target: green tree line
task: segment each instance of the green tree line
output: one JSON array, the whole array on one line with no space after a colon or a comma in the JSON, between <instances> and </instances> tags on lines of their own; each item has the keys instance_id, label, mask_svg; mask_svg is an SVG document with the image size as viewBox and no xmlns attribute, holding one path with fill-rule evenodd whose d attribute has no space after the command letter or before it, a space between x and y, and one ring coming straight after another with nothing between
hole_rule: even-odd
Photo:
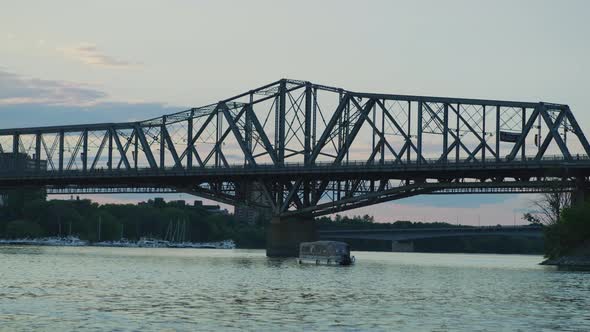
<instances>
[{"instance_id":1,"label":"green tree line","mask_svg":"<svg viewBox=\"0 0 590 332\"><path fill-rule=\"evenodd\" d=\"M87 199L59 200L48 200L42 191L15 190L5 193L3 205L0 209L0 237L11 238L38 237L76 235L82 239L92 241L118 240L122 238L137 240L142 237L164 238L172 225L182 222L184 241L200 242L233 239L242 248L261 248L265 246L266 237L265 228L265 221L261 220L251 224L237 222L233 216L216 213L199 206L193 206L160 200L152 201L142 204L108 204L100 205Z\"/></svg>"},{"instance_id":2,"label":"green tree line","mask_svg":"<svg viewBox=\"0 0 590 332\"><path fill-rule=\"evenodd\" d=\"M142 237L164 238L172 225L182 221L184 228L184 240L195 242L233 239L240 248L265 248L267 232L268 220L260 219L253 223L238 222L233 215L214 213L201 206L192 206L160 200L151 200L143 204L105 204L101 205L86 199L60 200L48 200L44 192L27 190L14 190L3 194L3 203L0 209L0 238L14 238L76 235L91 242L122 239L137 240ZM510 253L542 253L542 241L533 241L523 238L489 237L487 238L456 238L415 241L416 251L437 252L487 252ZM446 228L459 226L443 222L427 223L423 222L397 221L389 223L376 222L372 216L347 216L337 215L333 217L321 217L316 219L318 229L351 228ZM363 240L349 240L353 250L370 250L387 251L391 250L391 243L387 241Z\"/></svg>"},{"instance_id":3,"label":"green tree line","mask_svg":"<svg viewBox=\"0 0 590 332\"><path fill-rule=\"evenodd\" d=\"M557 258L571 253L581 246L585 245L590 249L590 201L583 204L579 204L563 209L555 221L545 226L545 255L549 258Z\"/></svg>"}]
</instances>

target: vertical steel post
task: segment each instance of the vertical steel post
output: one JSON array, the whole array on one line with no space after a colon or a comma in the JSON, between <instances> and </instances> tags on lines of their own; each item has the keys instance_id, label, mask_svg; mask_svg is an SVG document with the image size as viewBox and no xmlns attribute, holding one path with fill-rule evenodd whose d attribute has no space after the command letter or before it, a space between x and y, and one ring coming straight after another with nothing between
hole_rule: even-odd
<instances>
[{"instance_id":1,"label":"vertical steel post","mask_svg":"<svg viewBox=\"0 0 590 332\"><path fill-rule=\"evenodd\" d=\"M567 136L568 128L567 130L568 120L566 116L563 121L563 139L565 144L567 145ZM568 110L564 110L565 113ZM539 132L539 136L540 138L540 134Z\"/></svg>"},{"instance_id":2,"label":"vertical steel post","mask_svg":"<svg viewBox=\"0 0 590 332\"><path fill-rule=\"evenodd\" d=\"M279 109L279 105L280 91L278 92L274 99L274 115L275 119L274 130L274 151L278 159L279 153L278 151L279 147L279 113L280 113Z\"/></svg>"},{"instance_id":3,"label":"vertical steel post","mask_svg":"<svg viewBox=\"0 0 590 332\"><path fill-rule=\"evenodd\" d=\"M277 113L278 124L277 147L278 151L277 156L279 166L284 165L285 149L285 136L286 114L286 104L287 100L286 91L286 80L282 79L279 84L278 103L278 115ZM284 184L281 182L277 182L276 199L278 206L282 206L284 199L283 193L284 189Z\"/></svg>"},{"instance_id":4,"label":"vertical steel post","mask_svg":"<svg viewBox=\"0 0 590 332\"><path fill-rule=\"evenodd\" d=\"M59 133L59 142L58 161L58 168L59 172L63 172L64 152L64 132L62 128Z\"/></svg>"},{"instance_id":5,"label":"vertical steel post","mask_svg":"<svg viewBox=\"0 0 590 332\"><path fill-rule=\"evenodd\" d=\"M311 127L312 125L313 107L312 109L313 99L312 101L313 95L312 87L310 82L305 82L305 132L304 153L303 157L305 166L311 166L312 137L314 134ZM309 180L305 179L303 183L303 203L305 206L309 206L311 201L310 197L311 191L311 186Z\"/></svg>"},{"instance_id":6,"label":"vertical steel post","mask_svg":"<svg viewBox=\"0 0 590 332\"><path fill-rule=\"evenodd\" d=\"M281 79L279 87L279 96L278 123L279 127L278 134L278 160L280 165L284 165L285 147L285 140L286 110L286 103L287 99L286 92L286 81Z\"/></svg>"},{"instance_id":7,"label":"vertical steel post","mask_svg":"<svg viewBox=\"0 0 590 332\"><path fill-rule=\"evenodd\" d=\"M312 117L313 113L312 104L313 93L311 83L306 81L305 94L305 120L304 127L305 125L304 157L304 162L305 166L310 166L311 162L312 148L312 139L313 133L311 128L312 124ZM310 192L311 194L310 181L306 178L303 185L304 189L304 205L309 207L310 203Z\"/></svg>"},{"instance_id":8,"label":"vertical steel post","mask_svg":"<svg viewBox=\"0 0 590 332\"><path fill-rule=\"evenodd\" d=\"M317 121L317 87L314 86L313 91L313 101L312 106L313 104L312 117L313 121L312 126L313 126L312 131L312 149L314 149L316 145L317 140L316 138L317 128L316 123L317 125L316 119Z\"/></svg>"},{"instance_id":9,"label":"vertical steel post","mask_svg":"<svg viewBox=\"0 0 590 332\"><path fill-rule=\"evenodd\" d=\"M385 111L381 109L381 130L383 138L381 139L385 140ZM381 142L381 149L380 154L381 152L380 164L384 164L385 154L385 142ZM377 109L377 106L376 108L377 103L375 103L374 110L375 113ZM384 100L383 99L383 104L385 104Z\"/></svg>"},{"instance_id":10,"label":"vertical steel post","mask_svg":"<svg viewBox=\"0 0 590 332\"><path fill-rule=\"evenodd\" d=\"M88 129L84 129L83 134L83 138L82 157L82 167L84 172L88 171L87 170L88 150Z\"/></svg>"},{"instance_id":11,"label":"vertical steel post","mask_svg":"<svg viewBox=\"0 0 590 332\"><path fill-rule=\"evenodd\" d=\"M166 129L166 116L162 116L162 122L160 130L160 167L161 169L165 169L165 137L164 137Z\"/></svg>"},{"instance_id":12,"label":"vertical steel post","mask_svg":"<svg viewBox=\"0 0 590 332\"><path fill-rule=\"evenodd\" d=\"M486 140L486 107L487 106L483 105L483 111L482 130L482 162L485 162L486 156L486 145L487 147Z\"/></svg>"},{"instance_id":13,"label":"vertical steel post","mask_svg":"<svg viewBox=\"0 0 590 332\"><path fill-rule=\"evenodd\" d=\"M539 152L541 148L542 132L542 116L538 116L538 134L535 144L537 145L538 149L537 153L538 152Z\"/></svg>"},{"instance_id":14,"label":"vertical steel post","mask_svg":"<svg viewBox=\"0 0 590 332\"><path fill-rule=\"evenodd\" d=\"M113 136L114 130L113 128L109 128L108 131L108 170L111 171L113 166Z\"/></svg>"},{"instance_id":15,"label":"vertical steel post","mask_svg":"<svg viewBox=\"0 0 590 332\"><path fill-rule=\"evenodd\" d=\"M523 107L522 110L522 120L521 135L523 135L525 134L526 126L526 108ZM526 136L525 138L522 142L521 159L524 161L526 157Z\"/></svg>"},{"instance_id":16,"label":"vertical steel post","mask_svg":"<svg viewBox=\"0 0 590 332\"><path fill-rule=\"evenodd\" d=\"M347 102L344 114L345 124L345 130L343 136L343 141L342 139L343 144L347 144L350 131L350 97L347 101ZM346 163L348 164L349 160L350 146L346 146ZM357 121L361 121L361 117L358 118ZM357 111L362 112L362 108Z\"/></svg>"},{"instance_id":17,"label":"vertical steel post","mask_svg":"<svg viewBox=\"0 0 590 332\"><path fill-rule=\"evenodd\" d=\"M194 111L191 111L191 115L187 121L187 136L186 140L187 142L187 146L186 165L187 169L191 169L193 164L193 147L191 143L193 139L193 121Z\"/></svg>"},{"instance_id":18,"label":"vertical steel post","mask_svg":"<svg viewBox=\"0 0 590 332\"><path fill-rule=\"evenodd\" d=\"M15 134L13 134L12 147L12 151L15 156L17 156L19 152L20 135L17 133Z\"/></svg>"},{"instance_id":19,"label":"vertical steel post","mask_svg":"<svg viewBox=\"0 0 590 332\"><path fill-rule=\"evenodd\" d=\"M13 158L12 162L14 163L14 167L17 171L19 167L19 150L20 136L17 132L16 134L13 134L12 148Z\"/></svg>"},{"instance_id":20,"label":"vertical steel post","mask_svg":"<svg viewBox=\"0 0 590 332\"><path fill-rule=\"evenodd\" d=\"M312 106L312 90L311 83L306 82L305 93L305 120L304 124L305 128L304 139L304 165L309 166L311 158L311 135L312 137L311 128Z\"/></svg>"},{"instance_id":21,"label":"vertical steel post","mask_svg":"<svg viewBox=\"0 0 590 332\"><path fill-rule=\"evenodd\" d=\"M412 138L411 131L411 101L408 101L407 123L407 142L408 146L407 151L407 162L410 163L411 159L411 154L410 143Z\"/></svg>"},{"instance_id":22,"label":"vertical steel post","mask_svg":"<svg viewBox=\"0 0 590 332\"><path fill-rule=\"evenodd\" d=\"M138 161L139 155L138 157L139 147L139 135L138 130L141 130L141 128L137 128L135 129L134 142L134 167L137 171L138 167Z\"/></svg>"},{"instance_id":23,"label":"vertical steel post","mask_svg":"<svg viewBox=\"0 0 590 332\"><path fill-rule=\"evenodd\" d=\"M422 145L423 127L422 129L423 123L423 102L419 100L418 104L417 133L417 148L418 152L417 159L416 163L420 164L422 159Z\"/></svg>"},{"instance_id":24,"label":"vertical steel post","mask_svg":"<svg viewBox=\"0 0 590 332\"><path fill-rule=\"evenodd\" d=\"M41 164L41 152L42 138L42 134L39 132L36 133L35 142L36 140L35 147L35 169L40 172Z\"/></svg>"},{"instance_id":25,"label":"vertical steel post","mask_svg":"<svg viewBox=\"0 0 590 332\"><path fill-rule=\"evenodd\" d=\"M372 151L374 151L375 147L376 139L375 141L376 132L374 128L372 128L371 143L372 141L371 150ZM376 108L373 108L372 111L372 121L375 126L376 126Z\"/></svg>"},{"instance_id":26,"label":"vertical steel post","mask_svg":"<svg viewBox=\"0 0 590 332\"><path fill-rule=\"evenodd\" d=\"M318 96L318 89L315 85L313 88L313 93L312 108L311 115L313 120L312 124L311 135L311 150L315 149L317 140L317 118ZM308 186L310 192L308 196L311 196L304 202L306 206L310 206L311 202L315 202L317 197L315 189L315 182L307 181ZM314 154L311 151L310 154ZM315 159L313 162L315 163Z\"/></svg>"},{"instance_id":27,"label":"vertical steel post","mask_svg":"<svg viewBox=\"0 0 590 332\"><path fill-rule=\"evenodd\" d=\"M496 127L495 131L496 145L496 161L500 161L500 133L501 129L500 106L496 106Z\"/></svg>"},{"instance_id":28,"label":"vertical steel post","mask_svg":"<svg viewBox=\"0 0 590 332\"><path fill-rule=\"evenodd\" d=\"M338 133L337 148L337 153L335 154L339 155L342 147L342 122L343 112L345 112L346 106L345 106L340 114L338 114L338 127L337 129ZM339 89L339 104L342 104L343 98L343 93L342 89Z\"/></svg>"},{"instance_id":29,"label":"vertical steel post","mask_svg":"<svg viewBox=\"0 0 590 332\"><path fill-rule=\"evenodd\" d=\"M252 133L252 125L253 127L251 116L252 116L253 106L253 102L254 96L252 92L250 92L249 97L249 103L246 107L247 107L245 114L245 134L246 146L248 153L252 154L252 138L253 140ZM248 164L249 162L248 158L244 155L244 160L245 164Z\"/></svg>"},{"instance_id":30,"label":"vertical steel post","mask_svg":"<svg viewBox=\"0 0 590 332\"><path fill-rule=\"evenodd\" d=\"M220 166L220 154L219 156L220 149L219 144L220 146L220 139L222 130L221 121L221 114L220 107L217 108L216 117L216 131L215 152L215 166L218 167Z\"/></svg>"},{"instance_id":31,"label":"vertical steel post","mask_svg":"<svg viewBox=\"0 0 590 332\"><path fill-rule=\"evenodd\" d=\"M448 105L446 102L443 107L443 153L444 157L443 160L445 163L448 159L448 133L449 129L448 118Z\"/></svg>"},{"instance_id":32,"label":"vertical steel post","mask_svg":"<svg viewBox=\"0 0 590 332\"><path fill-rule=\"evenodd\" d=\"M459 162L460 160L460 145L461 141L460 134L460 118L459 113L460 115L461 105L457 103L456 125L456 143L457 141L456 148L456 158L455 162Z\"/></svg>"}]
</instances>

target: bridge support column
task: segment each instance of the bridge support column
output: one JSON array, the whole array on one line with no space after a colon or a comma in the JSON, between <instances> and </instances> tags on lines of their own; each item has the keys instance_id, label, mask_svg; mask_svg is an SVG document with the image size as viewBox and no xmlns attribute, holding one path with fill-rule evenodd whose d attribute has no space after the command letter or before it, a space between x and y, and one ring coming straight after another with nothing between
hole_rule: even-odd
<instances>
[{"instance_id":1,"label":"bridge support column","mask_svg":"<svg viewBox=\"0 0 590 332\"><path fill-rule=\"evenodd\" d=\"M273 217L269 226L267 241L267 246L266 255L269 257L298 257L299 245L302 242L317 241L318 237L317 229L313 217L299 217L284 218L280 217Z\"/></svg>"},{"instance_id":2,"label":"bridge support column","mask_svg":"<svg viewBox=\"0 0 590 332\"><path fill-rule=\"evenodd\" d=\"M584 178L577 178L576 181L576 186L575 190L572 194L571 201L572 205L580 205L584 203L586 201L590 200L590 185L586 182Z\"/></svg>"},{"instance_id":3,"label":"bridge support column","mask_svg":"<svg viewBox=\"0 0 590 332\"><path fill-rule=\"evenodd\" d=\"M411 241L392 241L392 252L414 252L414 243Z\"/></svg>"}]
</instances>

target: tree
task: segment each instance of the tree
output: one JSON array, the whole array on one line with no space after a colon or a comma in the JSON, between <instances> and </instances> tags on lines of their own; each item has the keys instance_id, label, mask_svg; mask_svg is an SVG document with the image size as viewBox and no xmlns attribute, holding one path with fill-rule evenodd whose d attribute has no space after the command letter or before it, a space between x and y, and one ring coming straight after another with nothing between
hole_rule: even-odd
<instances>
[{"instance_id":1,"label":"tree","mask_svg":"<svg viewBox=\"0 0 590 332\"><path fill-rule=\"evenodd\" d=\"M551 225L556 224L559 220L563 210L571 205L572 201L572 197L571 193L554 191L555 192L545 193L541 194L539 198L531 202L534 208L535 209L524 214L522 219L535 224Z\"/></svg>"},{"instance_id":2,"label":"tree","mask_svg":"<svg viewBox=\"0 0 590 332\"><path fill-rule=\"evenodd\" d=\"M534 225L542 225L542 223L539 218L535 215L534 215L529 212L528 212L524 214L522 219L523 219Z\"/></svg>"},{"instance_id":3,"label":"tree","mask_svg":"<svg viewBox=\"0 0 590 332\"><path fill-rule=\"evenodd\" d=\"M46 192L43 190L21 189L12 189L4 192L4 200L2 208L2 214L9 219L22 218L24 213L24 209L25 203L30 201L37 200L46 200Z\"/></svg>"},{"instance_id":4,"label":"tree","mask_svg":"<svg viewBox=\"0 0 590 332\"><path fill-rule=\"evenodd\" d=\"M5 233L8 238L12 238L39 237L42 231L40 225L37 223L25 220L15 220L10 222L6 226L6 231Z\"/></svg>"},{"instance_id":5,"label":"tree","mask_svg":"<svg viewBox=\"0 0 590 332\"><path fill-rule=\"evenodd\" d=\"M545 231L545 242L546 256L550 258L555 258L569 253L584 243L590 240L590 201L584 204L575 206L564 209L559 220L555 223L548 226Z\"/></svg>"}]
</instances>

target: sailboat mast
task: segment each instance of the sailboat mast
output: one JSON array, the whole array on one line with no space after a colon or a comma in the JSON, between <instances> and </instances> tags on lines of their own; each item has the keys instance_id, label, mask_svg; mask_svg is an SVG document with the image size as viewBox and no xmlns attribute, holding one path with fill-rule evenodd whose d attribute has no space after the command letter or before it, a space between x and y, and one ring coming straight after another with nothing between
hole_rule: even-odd
<instances>
[{"instance_id":1,"label":"sailboat mast","mask_svg":"<svg viewBox=\"0 0 590 332\"><path fill-rule=\"evenodd\" d=\"M101 226L102 218L99 214L98 225L98 241L102 240L101 239Z\"/></svg>"}]
</instances>

